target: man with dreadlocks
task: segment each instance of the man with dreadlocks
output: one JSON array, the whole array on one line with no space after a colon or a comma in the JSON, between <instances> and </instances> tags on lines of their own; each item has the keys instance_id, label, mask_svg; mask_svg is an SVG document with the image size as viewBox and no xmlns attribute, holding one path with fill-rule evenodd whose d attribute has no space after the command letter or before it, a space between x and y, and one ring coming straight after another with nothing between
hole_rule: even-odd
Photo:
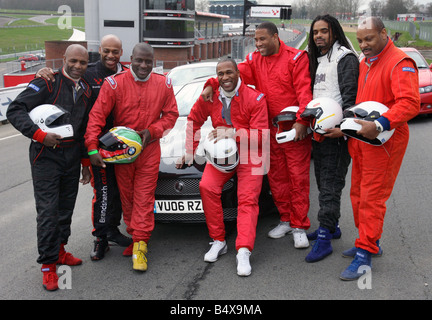
<instances>
[{"instance_id":1,"label":"man with dreadlocks","mask_svg":"<svg viewBox=\"0 0 432 320\"><path fill-rule=\"evenodd\" d=\"M313 98L328 97L333 99L339 103L343 110L355 104L359 71L359 65L358 58L346 37L337 19L329 15L320 15L315 18L311 25L308 47L310 72L312 83ZM306 262L315 262L323 259L332 253L331 239L340 237L341 233L338 223L340 216L340 202L342 191L345 185L345 179L351 159L348 152L347 139L338 127L334 129L328 129L326 134L322 135L314 133L312 144L315 173L319 194L319 202L320 208L318 212L319 229L307 235L309 240L317 240L311 251L306 257Z\"/></svg>"}]
</instances>

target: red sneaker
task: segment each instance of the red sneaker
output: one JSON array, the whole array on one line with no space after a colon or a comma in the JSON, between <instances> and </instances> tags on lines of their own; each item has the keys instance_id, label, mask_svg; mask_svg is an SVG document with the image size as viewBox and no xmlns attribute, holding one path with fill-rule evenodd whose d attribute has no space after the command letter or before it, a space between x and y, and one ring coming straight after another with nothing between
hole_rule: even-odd
<instances>
[{"instance_id":1,"label":"red sneaker","mask_svg":"<svg viewBox=\"0 0 432 320\"><path fill-rule=\"evenodd\" d=\"M56 273L56 264L43 264L41 270L43 273L43 286L46 290L51 291L57 290L58 288L58 277Z\"/></svg>"},{"instance_id":2,"label":"red sneaker","mask_svg":"<svg viewBox=\"0 0 432 320\"><path fill-rule=\"evenodd\" d=\"M64 246L64 244L61 244L60 250L59 253L59 258L57 262L57 264L62 264L70 266L82 265L82 260L73 256L71 253L65 251Z\"/></svg>"},{"instance_id":3,"label":"red sneaker","mask_svg":"<svg viewBox=\"0 0 432 320\"><path fill-rule=\"evenodd\" d=\"M133 241L123 252L123 256L129 257L127 256L132 256L133 248Z\"/></svg>"}]
</instances>

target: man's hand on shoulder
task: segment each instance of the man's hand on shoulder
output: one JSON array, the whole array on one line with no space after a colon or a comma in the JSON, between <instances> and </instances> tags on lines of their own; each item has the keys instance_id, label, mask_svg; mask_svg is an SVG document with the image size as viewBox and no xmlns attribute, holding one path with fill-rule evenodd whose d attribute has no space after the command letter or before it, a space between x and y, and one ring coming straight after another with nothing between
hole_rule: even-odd
<instances>
[{"instance_id":1,"label":"man's hand on shoulder","mask_svg":"<svg viewBox=\"0 0 432 320\"><path fill-rule=\"evenodd\" d=\"M203 99L203 100L207 102L208 101L213 102L213 98L212 100L213 94L213 90L211 86L206 86L208 87L204 88L201 94L201 96Z\"/></svg>"},{"instance_id":2,"label":"man's hand on shoulder","mask_svg":"<svg viewBox=\"0 0 432 320\"><path fill-rule=\"evenodd\" d=\"M55 82L54 72L51 68L45 67L44 67L37 72L35 76L37 78L42 78L49 81L54 82Z\"/></svg>"}]
</instances>

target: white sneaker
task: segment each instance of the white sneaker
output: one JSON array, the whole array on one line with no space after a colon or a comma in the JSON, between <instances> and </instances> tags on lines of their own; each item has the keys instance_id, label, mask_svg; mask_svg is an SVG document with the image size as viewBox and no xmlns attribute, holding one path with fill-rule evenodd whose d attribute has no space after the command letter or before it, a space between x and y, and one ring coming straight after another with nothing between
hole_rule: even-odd
<instances>
[{"instance_id":1,"label":"white sneaker","mask_svg":"<svg viewBox=\"0 0 432 320\"><path fill-rule=\"evenodd\" d=\"M290 222L286 222L280 221L280 223L273 229L268 233L268 237L276 239L276 238L280 238L286 236L284 235L288 234L292 233L293 230L290 225Z\"/></svg>"},{"instance_id":2,"label":"white sneaker","mask_svg":"<svg viewBox=\"0 0 432 320\"><path fill-rule=\"evenodd\" d=\"M297 248L308 248L309 246L309 242L307 237L306 232L304 229L296 228L293 229L294 247Z\"/></svg>"},{"instance_id":3,"label":"white sneaker","mask_svg":"<svg viewBox=\"0 0 432 320\"><path fill-rule=\"evenodd\" d=\"M213 262L217 261L219 256L226 253L227 251L227 247L225 239L223 242L217 240L213 240L215 241L209 243L212 245L210 249L204 256L204 261L209 262Z\"/></svg>"},{"instance_id":4,"label":"white sneaker","mask_svg":"<svg viewBox=\"0 0 432 320\"><path fill-rule=\"evenodd\" d=\"M240 248L238 251L236 258L237 264L237 274L240 276L249 276L251 273L251 268L249 260L251 253L247 248Z\"/></svg>"}]
</instances>

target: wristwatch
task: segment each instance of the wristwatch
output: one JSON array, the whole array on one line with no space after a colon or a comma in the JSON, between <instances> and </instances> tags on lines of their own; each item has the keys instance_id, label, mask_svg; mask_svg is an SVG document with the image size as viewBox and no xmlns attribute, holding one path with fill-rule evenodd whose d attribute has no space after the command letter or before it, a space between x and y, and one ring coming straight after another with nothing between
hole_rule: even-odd
<instances>
[{"instance_id":1,"label":"wristwatch","mask_svg":"<svg viewBox=\"0 0 432 320\"><path fill-rule=\"evenodd\" d=\"M379 121L375 120L374 121L374 122L376 126L376 130L381 133L383 130L383 128Z\"/></svg>"}]
</instances>

